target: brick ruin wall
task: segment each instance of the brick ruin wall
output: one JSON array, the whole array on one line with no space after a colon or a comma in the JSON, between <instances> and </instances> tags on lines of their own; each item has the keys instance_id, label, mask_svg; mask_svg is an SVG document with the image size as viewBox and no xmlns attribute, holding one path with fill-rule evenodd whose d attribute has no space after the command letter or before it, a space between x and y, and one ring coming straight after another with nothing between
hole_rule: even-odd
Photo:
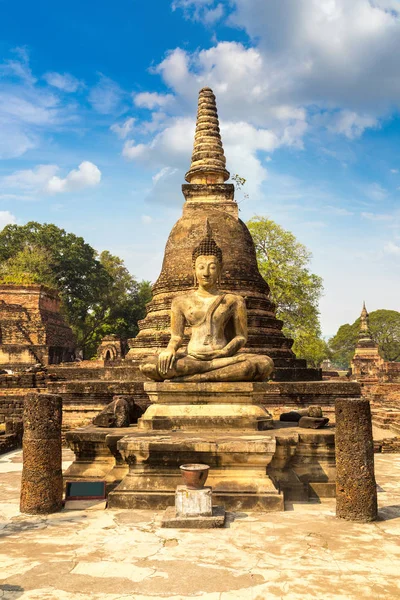
<instances>
[{"instance_id":1,"label":"brick ruin wall","mask_svg":"<svg viewBox=\"0 0 400 600\"><path fill-rule=\"evenodd\" d=\"M73 356L75 343L72 331L65 321L60 311L60 302L57 293L42 286L23 286L0 285L0 365L6 368L17 369L40 362L45 365L71 360Z\"/></svg>"}]
</instances>

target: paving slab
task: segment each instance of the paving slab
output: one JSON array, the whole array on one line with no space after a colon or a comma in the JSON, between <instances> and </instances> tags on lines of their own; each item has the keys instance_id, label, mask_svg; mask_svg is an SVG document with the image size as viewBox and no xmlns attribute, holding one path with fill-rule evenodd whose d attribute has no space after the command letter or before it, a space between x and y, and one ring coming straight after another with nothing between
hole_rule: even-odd
<instances>
[{"instance_id":1,"label":"paving slab","mask_svg":"<svg viewBox=\"0 0 400 600\"><path fill-rule=\"evenodd\" d=\"M209 530L166 529L161 527L163 511L82 509L62 511L48 516L32 516L19 514L19 490L22 465L19 451L0 456L0 599L11 600L185 600L263 600L267 599L304 600L313 599L334 600L367 598L394 600L400 597L400 454L375 455L376 475L378 485L379 521L366 524L353 523L336 519L334 498L312 503L286 503L286 512L262 514L258 513L228 513L224 528ZM71 452L64 452L65 469L72 459Z\"/></svg>"}]
</instances>

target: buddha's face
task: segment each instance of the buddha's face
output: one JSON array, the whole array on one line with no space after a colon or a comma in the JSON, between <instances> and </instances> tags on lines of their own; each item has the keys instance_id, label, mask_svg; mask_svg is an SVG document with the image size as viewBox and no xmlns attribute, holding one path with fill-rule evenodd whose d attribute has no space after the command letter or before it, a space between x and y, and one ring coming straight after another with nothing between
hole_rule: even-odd
<instances>
[{"instance_id":1,"label":"buddha's face","mask_svg":"<svg viewBox=\"0 0 400 600\"><path fill-rule=\"evenodd\" d=\"M211 255L211 256L202 255L197 258L195 264L195 272L196 278L199 284L204 288L209 288L214 287L217 283L219 279L220 271L220 265L217 258Z\"/></svg>"}]
</instances>

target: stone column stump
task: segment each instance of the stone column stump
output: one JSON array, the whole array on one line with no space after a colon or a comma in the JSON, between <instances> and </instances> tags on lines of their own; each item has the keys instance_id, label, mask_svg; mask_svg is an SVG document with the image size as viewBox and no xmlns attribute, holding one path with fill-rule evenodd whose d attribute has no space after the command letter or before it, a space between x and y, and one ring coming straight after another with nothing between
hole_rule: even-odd
<instances>
[{"instance_id":1,"label":"stone column stump","mask_svg":"<svg viewBox=\"0 0 400 600\"><path fill-rule=\"evenodd\" d=\"M62 407L62 397L51 394L31 393L25 396L23 418L24 427L23 444L23 466L21 486L20 507L21 512L31 514L47 514L55 512L62 508L63 485L62 470L61 439Z\"/></svg>"},{"instance_id":2,"label":"stone column stump","mask_svg":"<svg viewBox=\"0 0 400 600\"><path fill-rule=\"evenodd\" d=\"M336 466L337 470L336 479L336 516L350 521L369 522L377 519L377 495L374 471L374 461L371 414L369 401L363 398L338 398L335 403L336 423Z\"/></svg>"}]
</instances>

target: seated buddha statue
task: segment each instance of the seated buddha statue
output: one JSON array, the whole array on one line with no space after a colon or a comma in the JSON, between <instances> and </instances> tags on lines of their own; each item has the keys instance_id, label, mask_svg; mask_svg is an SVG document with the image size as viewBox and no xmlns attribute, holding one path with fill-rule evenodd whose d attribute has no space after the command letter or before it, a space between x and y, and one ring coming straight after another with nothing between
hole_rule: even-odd
<instances>
[{"instance_id":1,"label":"seated buddha statue","mask_svg":"<svg viewBox=\"0 0 400 600\"><path fill-rule=\"evenodd\" d=\"M239 295L221 292L218 287L222 270L222 252L213 237L207 220L206 236L193 251L192 260L195 282L197 289L174 298L171 307L171 337L166 349L149 359L139 368L149 378L156 381L170 380L184 382L193 382L218 381L222 382L245 381L266 381L274 369L273 360L269 356L238 352L247 343L247 317L244 297ZM186 323L191 329L191 336L186 350L182 349Z\"/></svg>"}]
</instances>

